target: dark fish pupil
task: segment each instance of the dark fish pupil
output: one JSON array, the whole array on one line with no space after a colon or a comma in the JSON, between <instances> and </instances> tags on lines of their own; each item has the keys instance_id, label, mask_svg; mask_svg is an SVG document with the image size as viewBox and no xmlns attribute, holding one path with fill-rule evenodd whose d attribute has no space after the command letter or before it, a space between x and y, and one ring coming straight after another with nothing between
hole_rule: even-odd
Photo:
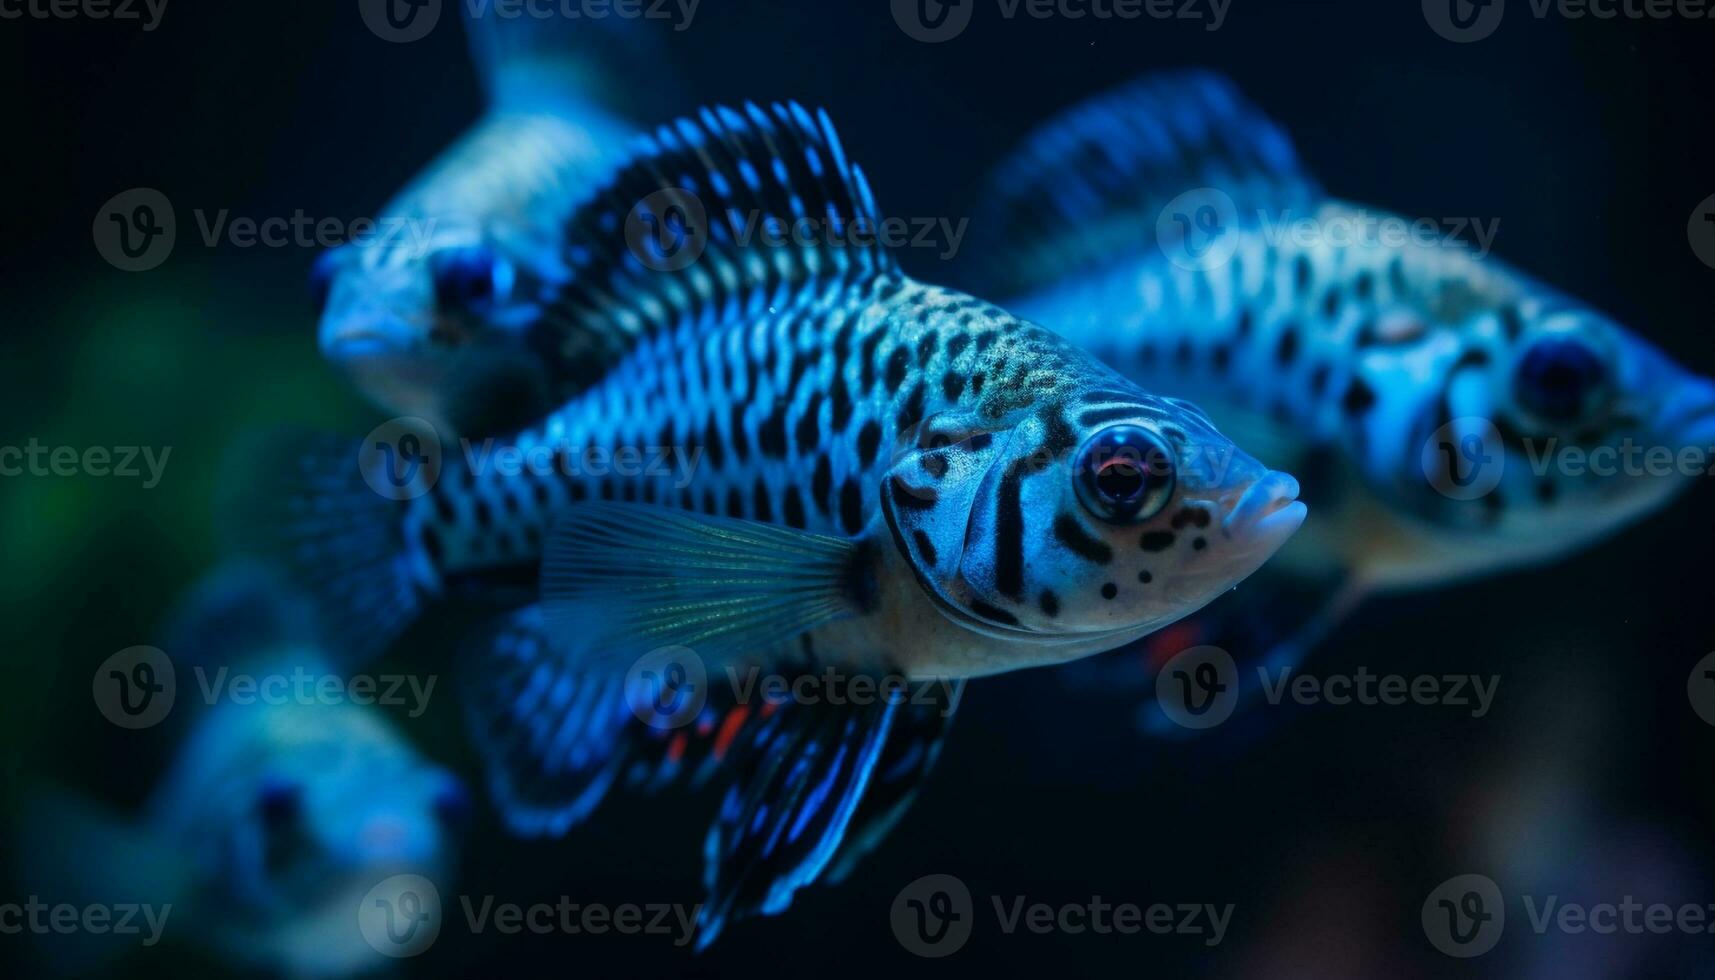
<instances>
[{"instance_id":1,"label":"dark fish pupil","mask_svg":"<svg viewBox=\"0 0 1715 980\"><path fill-rule=\"evenodd\" d=\"M1523 407L1546 422L1569 423L1580 420L1589 408L1593 396L1603 385L1605 373L1601 360L1586 345L1573 340L1550 339L1539 341L1520 362L1517 375L1518 397Z\"/></svg>"},{"instance_id":2,"label":"dark fish pupil","mask_svg":"<svg viewBox=\"0 0 1715 980\"><path fill-rule=\"evenodd\" d=\"M1129 503L1142 493L1146 482L1143 470L1135 460L1117 459L1104 466L1096 475L1096 486L1099 493L1110 502L1117 504Z\"/></svg>"},{"instance_id":3,"label":"dark fish pupil","mask_svg":"<svg viewBox=\"0 0 1715 980\"><path fill-rule=\"evenodd\" d=\"M446 254L435 266L434 276L437 301L443 308L466 306L492 299L495 293L495 261L493 255L485 248L472 248Z\"/></svg>"}]
</instances>

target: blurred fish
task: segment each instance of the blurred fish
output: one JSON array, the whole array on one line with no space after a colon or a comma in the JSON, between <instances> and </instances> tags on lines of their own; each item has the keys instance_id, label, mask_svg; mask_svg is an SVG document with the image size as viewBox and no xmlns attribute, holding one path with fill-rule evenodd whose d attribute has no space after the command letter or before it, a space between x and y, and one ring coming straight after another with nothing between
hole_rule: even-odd
<instances>
[{"instance_id":1,"label":"blurred fish","mask_svg":"<svg viewBox=\"0 0 1715 980\"><path fill-rule=\"evenodd\" d=\"M164 938L202 945L235 965L296 976L338 976L366 972L390 961L363 941L358 928L362 896L394 873L411 873L442 880L453 870L457 838L469 811L468 795L456 778L420 757L372 708L346 702L310 703L290 699L279 703L222 701L197 718L171 767L139 817L130 820L62 790L41 789L25 805L24 881L43 895L72 895L77 902L134 902L171 909ZM175 616L170 645L181 663L226 666L255 674L327 671L314 650L301 647L301 606L278 599L280 582L254 569L233 566L214 573L199 586ZM122 950L117 937L78 936L75 948L49 948L51 962L79 972ZM243 650L229 638L235 628L247 641Z\"/></svg>"},{"instance_id":2,"label":"blurred fish","mask_svg":"<svg viewBox=\"0 0 1715 980\"><path fill-rule=\"evenodd\" d=\"M421 607L457 589L540 581L544 604L497 629L499 637L542 633L542 642L497 645L476 716L514 787L607 755L614 734L582 700L654 648L685 646L712 669L751 665L792 674L822 668L941 681L933 737L956 705L957 680L1095 654L1164 626L1221 594L1267 559L1303 520L1294 480L1240 453L1194 406L1149 395L1056 336L974 297L909 280L872 236L846 232L879 223L869 189L825 117L778 105L709 111L662 129L568 227L568 254L579 258L567 291L591 330L629 338L630 351L592 388L503 447L474 446L404 503L378 495L341 440L262 446L232 513L251 545L279 555L311 584L340 635L370 646L390 639ZM869 809L858 807L878 760L897 755L912 784L926 768L924 752L895 745L896 705L821 704L781 711L767 751L728 798L708 843L711 891L699 941L708 943L731 911L777 912L831 864L849 826L886 829L910 787ZM503 799L520 827L558 831L583 811L583 784L566 789L561 807ZM618 231L630 224L699 230L700 236L628 242ZM778 239L748 236L748 229L793 223L816 231ZM630 451L639 465L590 466Z\"/></svg>"},{"instance_id":3,"label":"blurred fish","mask_svg":"<svg viewBox=\"0 0 1715 980\"><path fill-rule=\"evenodd\" d=\"M1301 475L1317 518L1246 592L1268 606L1260 617L1230 599L1197 622L1196 640L1259 655L1268 669L1294 666L1369 594L1433 587L1557 559L1621 530L1691 484L1679 475L1607 474L1581 461L1643 459L1643 451L1707 453L1715 444L1715 383L1689 373L1610 318L1461 243L1382 234L1383 221L1411 222L1328 200L1302 168L1287 136L1219 75L1191 72L1148 77L1086 103L1045 124L995 172L983 197L995 210L987 224L1004 243L977 279L1150 390L1193 397L1258 457Z\"/></svg>"},{"instance_id":4,"label":"blurred fish","mask_svg":"<svg viewBox=\"0 0 1715 980\"><path fill-rule=\"evenodd\" d=\"M466 27L490 104L481 120L383 208L393 228L405 219L427 237L384 236L324 253L315 266L314 283L321 309L320 346L366 394L389 411L428 418L446 430L500 431L538 419L592 379L603 361L556 294L572 271L563 239L564 223L577 205L606 180L636 134L623 117L627 95L640 89L673 90L645 36L648 19L476 15L476 5L463 5Z\"/></svg>"}]
</instances>

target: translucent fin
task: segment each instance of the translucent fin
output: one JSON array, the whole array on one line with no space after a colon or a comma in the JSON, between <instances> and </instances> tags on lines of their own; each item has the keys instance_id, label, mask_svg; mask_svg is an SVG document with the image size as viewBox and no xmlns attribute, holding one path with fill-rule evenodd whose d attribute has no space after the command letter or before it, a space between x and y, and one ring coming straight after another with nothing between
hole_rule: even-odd
<instances>
[{"instance_id":1,"label":"translucent fin","mask_svg":"<svg viewBox=\"0 0 1715 980\"><path fill-rule=\"evenodd\" d=\"M593 503L573 506L552 531L546 544L541 582L546 626L575 669L617 663L622 670L655 648L686 646L711 668L731 662L736 656L762 656L805 632L860 611L873 589L872 572L862 560L866 548L854 541L750 521L703 516L645 504Z\"/></svg>"},{"instance_id":2,"label":"translucent fin","mask_svg":"<svg viewBox=\"0 0 1715 980\"><path fill-rule=\"evenodd\" d=\"M464 703L473 741L484 760L494 802L512 831L529 836L562 834L590 815L625 765L623 732L633 720L626 704L623 672L575 670L555 653L545 634L540 607L530 607L498 620L490 630L479 632L464 651Z\"/></svg>"},{"instance_id":3,"label":"translucent fin","mask_svg":"<svg viewBox=\"0 0 1715 980\"><path fill-rule=\"evenodd\" d=\"M1157 221L1167 203L1187 192L1209 187L1230 196L1240 217L1265 209L1272 215L1288 208L1307 218L1323 194L1303 169L1286 133L1241 95L1230 79L1208 71L1193 70L1147 76L1071 108L1038 128L993 172L980 196L989 213L975 221L1003 246L988 253L981 285L1015 294L1155 247Z\"/></svg>"},{"instance_id":4,"label":"translucent fin","mask_svg":"<svg viewBox=\"0 0 1715 980\"><path fill-rule=\"evenodd\" d=\"M947 733L964 691L964 682L948 680L924 690L926 699L901 705L869 784L850 823L848 831L824 880L829 885L838 885L848 878L858 863L884 840L908 810L939 757Z\"/></svg>"},{"instance_id":5,"label":"translucent fin","mask_svg":"<svg viewBox=\"0 0 1715 980\"><path fill-rule=\"evenodd\" d=\"M275 570L256 562L233 562L222 565L199 578L176 603L166 619L163 635L166 649L178 664L213 669L261 660L282 649L308 649L318 641L313 604L295 593Z\"/></svg>"},{"instance_id":6,"label":"translucent fin","mask_svg":"<svg viewBox=\"0 0 1715 980\"><path fill-rule=\"evenodd\" d=\"M752 914L772 915L785 911L797 890L815 881L837 852L872 776L899 709L892 701L881 700L867 705L800 705L782 711L745 777L730 788L705 842L705 881L709 893L698 922L697 949L707 948L731 919Z\"/></svg>"},{"instance_id":7,"label":"translucent fin","mask_svg":"<svg viewBox=\"0 0 1715 980\"><path fill-rule=\"evenodd\" d=\"M539 605L505 616L472 638L464 652L463 670L466 713L473 739L486 765L493 800L511 830L526 836L559 836L587 818L616 785L649 793L677 785L695 786L748 756L775 710L775 705L741 703L732 688L717 677L702 678L682 691L639 690L630 671L600 669L573 671L549 641ZM686 711L677 710L679 696L695 700Z\"/></svg>"},{"instance_id":8,"label":"translucent fin","mask_svg":"<svg viewBox=\"0 0 1715 980\"><path fill-rule=\"evenodd\" d=\"M255 438L238 450L229 464L220 507L222 524L236 551L273 566L314 604L323 644L344 658L360 661L379 653L413 620L420 607L422 582L433 577L408 551L402 536L401 503L378 492L365 480L359 444L323 434L282 432Z\"/></svg>"},{"instance_id":9,"label":"translucent fin","mask_svg":"<svg viewBox=\"0 0 1715 980\"><path fill-rule=\"evenodd\" d=\"M683 91L662 42L675 33L675 24L660 17L618 16L566 16L556 10L547 17L515 9L503 16L499 0L465 0L459 5L470 49L490 105L502 112L553 112L575 116L599 106L654 120L686 108L686 104L671 105L664 93Z\"/></svg>"}]
</instances>

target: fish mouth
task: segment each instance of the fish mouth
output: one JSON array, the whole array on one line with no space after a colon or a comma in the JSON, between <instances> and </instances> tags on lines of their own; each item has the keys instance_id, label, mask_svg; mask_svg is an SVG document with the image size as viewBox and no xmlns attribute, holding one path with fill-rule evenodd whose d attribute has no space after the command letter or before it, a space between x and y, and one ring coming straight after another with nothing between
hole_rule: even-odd
<instances>
[{"instance_id":1,"label":"fish mouth","mask_svg":"<svg viewBox=\"0 0 1715 980\"><path fill-rule=\"evenodd\" d=\"M1298 481L1289 474L1279 471L1270 471L1247 487L1222 522L1222 532L1228 538L1255 536L1272 537L1280 533L1282 539L1297 529L1307 514L1307 508L1298 498L1300 487Z\"/></svg>"}]
</instances>

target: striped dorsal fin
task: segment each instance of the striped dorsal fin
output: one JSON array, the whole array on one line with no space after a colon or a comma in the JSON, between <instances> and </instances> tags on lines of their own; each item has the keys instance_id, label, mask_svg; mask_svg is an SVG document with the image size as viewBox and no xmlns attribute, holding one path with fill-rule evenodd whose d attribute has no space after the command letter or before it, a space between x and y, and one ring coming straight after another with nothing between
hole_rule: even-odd
<instances>
[{"instance_id":1,"label":"striped dorsal fin","mask_svg":"<svg viewBox=\"0 0 1715 980\"><path fill-rule=\"evenodd\" d=\"M564 241L568 277L556 300L567 316L606 346L581 356L616 359L638 342L686 328L700 330L754 316L897 273L896 263L879 242L877 209L862 170L850 162L828 117L792 103L709 109L646 135L629 163L571 218Z\"/></svg>"},{"instance_id":2,"label":"striped dorsal fin","mask_svg":"<svg viewBox=\"0 0 1715 980\"><path fill-rule=\"evenodd\" d=\"M992 172L979 199L986 210L979 223L1000 246L986 256L981 286L1013 294L1139 254L1140 248L1156 243L1157 223L1165 207L1182 194L1210 187L1232 198L1237 216L1290 209L1305 216L1321 199L1320 189L1302 169L1289 137L1222 76L1203 70L1150 75L1077 105L1040 126Z\"/></svg>"}]
</instances>

